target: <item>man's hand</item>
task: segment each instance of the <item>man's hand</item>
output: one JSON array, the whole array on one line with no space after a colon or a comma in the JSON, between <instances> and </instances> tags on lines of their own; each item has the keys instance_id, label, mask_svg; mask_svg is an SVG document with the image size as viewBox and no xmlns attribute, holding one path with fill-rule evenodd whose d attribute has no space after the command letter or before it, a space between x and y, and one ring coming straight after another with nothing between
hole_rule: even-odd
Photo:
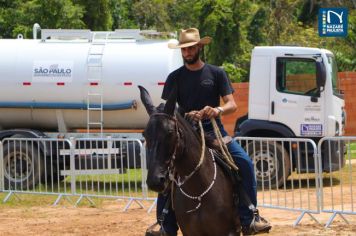
<instances>
[{"instance_id":1,"label":"man's hand","mask_svg":"<svg viewBox=\"0 0 356 236\"><path fill-rule=\"evenodd\" d=\"M208 106L205 106L202 110L198 111L194 110L195 111L191 111L188 113L186 113L186 117L188 117L188 119L193 120L197 122L203 119L209 119L214 118L219 116L221 112L222 111L217 108L212 107Z\"/></svg>"},{"instance_id":2,"label":"man's hand","mask_svg":"<svg viewBox=\"0 0 356 236\"><path fill-rule=\"evenodd\" d=\"M206 106L200 111L202 115L203 120L204 119L209 119L214 118L219 116L221 112L218 108L215 108L210 106Z\"/></svg>"},{"instance_id":3,"label":"man's hand","mask_svg":"<svg viewBox=\"0 0 356 236\"><path fill-rule=\"evenodd\" d=\"M196 122L199 122L202 118L201 111L203 110L199 111L193 110L194 111L190 111L190 112L185 114L185 115L187 118Z\"/></svg>"}]
</instances>

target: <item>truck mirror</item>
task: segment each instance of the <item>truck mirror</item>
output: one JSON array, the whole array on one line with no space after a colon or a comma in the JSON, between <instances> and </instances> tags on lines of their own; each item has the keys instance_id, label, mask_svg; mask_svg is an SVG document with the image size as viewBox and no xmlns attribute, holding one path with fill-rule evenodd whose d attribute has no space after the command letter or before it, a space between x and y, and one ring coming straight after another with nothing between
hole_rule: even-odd
<instances>
[{"instance_id":1,"label":"truck mirror","mask_svg":"<svg viewBox=\"0 0 356 236\"><path fill-rule=\"evenodd\" d=\"M317 84L318 89L320 92L324 90L326 79L326 71L325 66L321 57L317 57L319 58L316 61L316 62Z\"/></svg>"}]
</instances>

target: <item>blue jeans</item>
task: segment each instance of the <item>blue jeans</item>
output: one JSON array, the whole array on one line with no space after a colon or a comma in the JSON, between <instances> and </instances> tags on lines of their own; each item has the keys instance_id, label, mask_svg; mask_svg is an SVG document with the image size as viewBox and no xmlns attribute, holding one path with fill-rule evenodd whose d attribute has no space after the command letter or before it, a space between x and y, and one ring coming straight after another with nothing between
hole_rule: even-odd
<instances>
[{"instance_id":1,"label":"blue jeans","mask_svg":"<svg viewBox=\"0 0 356 236\"><path fill-rule=\"evenodd\" d=\"M254 168L251 160L247 154L241 146L234 140L227 145L227 146L230 153L236 164L239 168L239 172L242 180L242 184L253 205L257 207L256 186L256 182L254 172ZM178 226L176 220L174 212L170 206L169 212L166 216L163 225L164 230L170 235L174 236L177 235ZM252 211L241 201L239 201L239 206L240 220L242 225L248 225L252 222L253 215ZM161 215L163 209L166 201L171 199L159 193L157 201L157 216ZM218 125L223 136L227 134L222 125L219 122ZM206 133L211 134L210 126L206 129L207 125L206 127L203 122L204 128Z\"/></svg>"}]
</instances>

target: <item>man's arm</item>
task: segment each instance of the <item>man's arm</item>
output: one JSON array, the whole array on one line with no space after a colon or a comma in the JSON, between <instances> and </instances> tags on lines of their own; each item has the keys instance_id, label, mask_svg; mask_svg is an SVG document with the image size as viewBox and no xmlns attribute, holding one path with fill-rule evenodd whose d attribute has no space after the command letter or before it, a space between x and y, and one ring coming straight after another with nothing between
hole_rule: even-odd
<instances>
[{"instance_id":1,"label":"man's arm","mask_svg":"<svg viewBox=\"0 0 356 236\"><path fill-rule=\"evenodd\" d=\"M225 104L219 107L214 107L207 106L205 107L200 111L203 118L211 118L216 117L220 115L224 115L233 113L237 108L234 98L232 94L228 94L228 95L222 97L224 103Z\"/></svg>"},{"instance_id":2,"label":"man's arm","mask_svg":"<svg viewBox=\"0 0 356 236\"><path fill-rule=\"evenodd\" d=\"M227 95L223 97L222 98L224 102L224 104L225 105L221 106L223 110L223 113L224 115L233 113L234 112L237 110L237 104L235 102L234 98L232 94L228 94L230 95Z\"/></svg>"},{"instance_id":3,"label":"man's arm","mask_svg":"<svg viewBox=\"0 0 356 236\"><path fill-rule=\"evenodd\" d=\"M218 117L220 115L224 115L232 113L237 110L237 106L235 102L234 98L232 94L228 94L228 95L222 97L223 101L224 101L224 105L219 107L215 107L205 106L202 110L198 111L192 111L187 114L188 117L196 121L198 121L202 119L209 119L214 117Z\"/></svg>"}]
</instances>

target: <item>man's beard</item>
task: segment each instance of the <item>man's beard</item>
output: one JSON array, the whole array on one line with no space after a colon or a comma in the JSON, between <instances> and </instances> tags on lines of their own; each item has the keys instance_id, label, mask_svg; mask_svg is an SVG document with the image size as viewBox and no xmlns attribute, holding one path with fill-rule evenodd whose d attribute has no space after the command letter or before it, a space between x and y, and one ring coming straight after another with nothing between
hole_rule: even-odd
<instances>
[{"instance_id":1,"label":"man's beard","mask_svg":"<svg viewBox=\"0 0 356 236\"><path fill-rule=\"evenodd\" d=\"M200 55L200 50L196 51L198 52L193 56L194 57L190 59L186 59L183 57L184 64L185 63L191 65L196 63L199 59Z\"/></svg>"}]
</instances>

